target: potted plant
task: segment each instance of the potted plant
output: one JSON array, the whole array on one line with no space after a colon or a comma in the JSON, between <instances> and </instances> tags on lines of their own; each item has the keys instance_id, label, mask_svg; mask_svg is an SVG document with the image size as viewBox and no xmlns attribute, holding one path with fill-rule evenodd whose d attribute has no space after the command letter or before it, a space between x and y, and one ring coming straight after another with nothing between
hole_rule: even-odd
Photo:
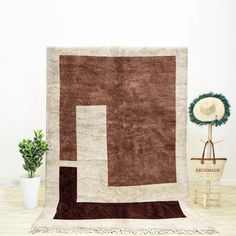
<instances>
[{"instance_id":1,"label":"potted plant","mask_svg":"<svg viewBox=\"0 0 236 236\"><path fill-rule=\"evenodd\" d=\"M46 152L48 149L48 143L43 139L44 135L42 134L42 130L34 130L34 136L33 140L29 139L23 139L19 144L19 151L21 154L24 161L23 168L29 173L26 175L21 177L20 182L22 188L24 200L24 204L25 208L32 209L37 207L38 203L38 197L40 182L40 176L36 176L35 173L36 171L42 164L43 157Z\"/></svg>"}]
</instances>

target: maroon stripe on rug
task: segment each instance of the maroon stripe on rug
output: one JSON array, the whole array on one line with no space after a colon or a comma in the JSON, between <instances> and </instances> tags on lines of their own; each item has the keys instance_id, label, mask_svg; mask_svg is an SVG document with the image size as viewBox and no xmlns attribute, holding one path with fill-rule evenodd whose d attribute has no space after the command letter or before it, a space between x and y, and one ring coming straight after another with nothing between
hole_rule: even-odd
<instances>
[{"instance_id":1,"label":"maroon stripe on rug","mask_svg":"<svg viewBox=\"0 0 236 236\"><path fill-rule=\"evenodd\" d=\"M181 209L178 201L135 202L129 203L105 203L83 202L76 202L77 190L76 184L77 180L77 168L71 167L60 167L60 198L56 213L53 219L75 219L79 220L94 219L158 219L177 218L181 218L186 217L183 213Z\"/></svg>"},{"instance_id":2,"label":"maroon stripe on rug","mask_svg":"<svg viewBox=\"0 0 236 236\"><path fill-rule=\"evenodd\" d=\"M74 204L76 202L77 196L77 168L71 167L60 167L59 174L59 182L60 186L59 195L59 201L61 202L65 202L70 204Z\"/></svg>"},{"instance_id":3,"label":"maroon stripe on rug","mask_svg":"<svg viewBox=\"0 0 236 236\"><path fill-rule=\"evenodd\" d=\"M79 220L98 219L157 219L180 218L185 217L181 209L178 201L162 201L160 202L146 202L124 203L91 203L89 202L77 203L73 205L60 202L58 206L58 209L54 219L75 219Z\"/></svg>"}]
</instances>

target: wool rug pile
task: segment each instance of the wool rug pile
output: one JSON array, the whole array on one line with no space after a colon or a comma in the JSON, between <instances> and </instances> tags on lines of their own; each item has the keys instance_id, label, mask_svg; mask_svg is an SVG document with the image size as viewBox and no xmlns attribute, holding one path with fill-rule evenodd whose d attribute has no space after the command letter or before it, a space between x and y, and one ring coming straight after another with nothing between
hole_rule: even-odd
<instances>
[{"instance_id":1,"label":"wool rug pile","mask_svg":"<svg viewBox=\"0 0 236 236\"><path fill-rule=\"evenodd\" d=\"M203 219L191 211L188 204L186 160L186 137L187 63L187 48L113 48L48 48L47 53L47 138L50 149L47 154L46 165L46 206L42 213L32 226L32 232L71 232L75 233L158 234L212 234L216 231Z\"/></svg>"}]
</instances>

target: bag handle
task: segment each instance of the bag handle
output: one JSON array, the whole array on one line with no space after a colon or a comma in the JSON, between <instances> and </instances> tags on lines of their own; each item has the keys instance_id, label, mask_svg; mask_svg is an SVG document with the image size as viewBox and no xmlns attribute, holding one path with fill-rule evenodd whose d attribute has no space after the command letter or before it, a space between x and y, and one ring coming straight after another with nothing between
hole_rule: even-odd
<instances>
[{"instance_id":1,"label":"bag handle","mask_svg":"<svg viewBox=\"0 0 236 236\"><path fill-rule=\"evenodd\" d=\"M215 154L214 145L212 141L210 140L205 143L203 151L201 160L201 164L204 164L205 152L207 144L210 143L212 147L213 155L213 164L216 164Z\"/></svg>"}]
</instances>

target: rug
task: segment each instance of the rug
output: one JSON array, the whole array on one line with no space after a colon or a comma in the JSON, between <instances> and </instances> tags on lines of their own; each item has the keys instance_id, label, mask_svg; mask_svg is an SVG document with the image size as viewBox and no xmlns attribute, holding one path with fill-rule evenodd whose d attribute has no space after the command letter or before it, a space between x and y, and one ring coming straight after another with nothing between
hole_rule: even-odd
<instances>
[{"instance_id":1,"label":"rug","mask_svg":"<svg viewBox=\"0 0 236 236\"><path fill-rule=\"evenodd\" d=\"M46 161L46 206L42 213L32 226L32 232L54 232L136 234L212 234L216 232L206 220L193 213L189 207L188 200L186 161L187 71L187 48L112 48L48 48L47 53L47 138L49 145Z\"/></svg>"}]
</instances>

